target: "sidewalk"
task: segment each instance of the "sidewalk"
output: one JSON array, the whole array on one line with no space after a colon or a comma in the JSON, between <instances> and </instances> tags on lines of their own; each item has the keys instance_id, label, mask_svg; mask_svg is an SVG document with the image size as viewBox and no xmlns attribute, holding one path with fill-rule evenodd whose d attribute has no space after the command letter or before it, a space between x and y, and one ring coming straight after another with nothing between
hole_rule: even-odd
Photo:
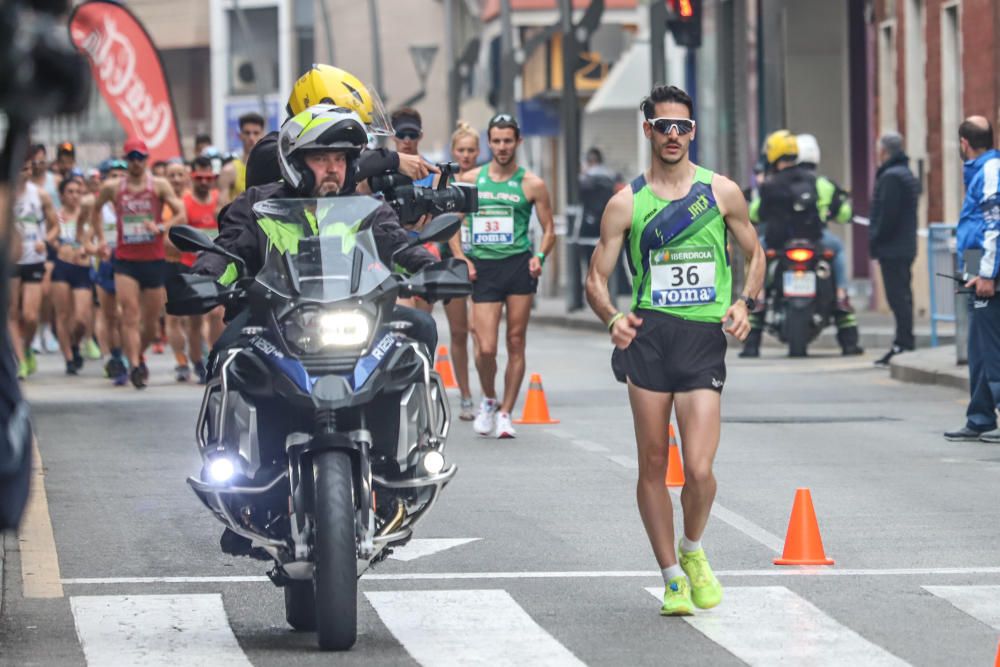
<instances>
[{"instance_id":1,"label":"sidewalk","mask_svg":"<svg viewBox=\"0 0 1000 667\"><path fill-rule=\"evenodd\" d=\"M606 332L605 328L588 307L568 314L565 299L537 297L531 319L532 323L602 332ZM891 315L866 311L857 314L861 346L873 352L887 350L891 347L894 336L894 321ZM918 349L930 347L930 320L916 320L915 325L915 336ZM819 347L838 347L835 336L836 330L831 326L826 329L812 345ZM954 342L954 325L950 323L942 323L938 328L938 345L946 345ZM774 336L764 335L763 345L767 347L778 347L783 346ZM623 296L618 303L620 309L628 308L628 300ZM954 348L952 347L952 359L954 359Z\"/></svg>"},{"instance_id":2,"label":"sidewalk","mask_svg":"<svg viewBox=\"0 0 1000 667\"><path fill-rule=\"evenodd\" d=\"M890 377L905 382L932 384L957 388L967 393L969 389L968 367L956 365L956 349L954 343L933 348L919 349L913 352L901 354L892 359L890 365Z\"/></svg>"}]
</instances>

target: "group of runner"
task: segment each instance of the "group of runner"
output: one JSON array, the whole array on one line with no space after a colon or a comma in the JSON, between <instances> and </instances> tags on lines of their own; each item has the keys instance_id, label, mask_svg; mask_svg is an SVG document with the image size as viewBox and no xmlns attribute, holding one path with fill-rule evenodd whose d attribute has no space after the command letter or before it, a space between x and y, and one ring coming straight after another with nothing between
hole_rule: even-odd
<instances>
[{"instance_id":1,"label":"group of runner","mask_svg":"<svg viewBox=\"0 0 1000 667\"><path fill-rule=\"evenodd\" d=\"M132 138L123 145L122 158L107 159L97 168L84 173L75 167L75 148L69 143L60 145L56 162L48 163L44 145L32 145L20 175L15 203L17 241L13 251L18 256L11 282L8 324L21 380L37 369L35 335L43 318L55 333L69 375L77 375L87 359L105 358L104 373L116 385L146 386L149 376L145 354L152 344L168 339L176 356L175 380L206 382L205 352L222 330L222 311L199 317L165 317L165 280L171 275L188 270L195 258L177 251L165 237L169 224L190 224L212 234L217 233L217 218L222 202L233 198L238 178L220 188L218 167L204 154L187 163L178 158L166 164L160 177L149 168L149 150L143 141ZM258 132L264 128L264 120L252 113Z\"/></svg>"}]
</instances>

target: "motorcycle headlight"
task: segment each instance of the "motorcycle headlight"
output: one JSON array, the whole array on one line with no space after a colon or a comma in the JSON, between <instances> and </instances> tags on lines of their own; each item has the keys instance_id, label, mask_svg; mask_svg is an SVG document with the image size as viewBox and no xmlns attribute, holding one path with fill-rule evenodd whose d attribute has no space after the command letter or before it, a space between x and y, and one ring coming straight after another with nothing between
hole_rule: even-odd
<instances>
[{"instance_id":1,"label":"motorcycle headlight","mask_svg":"<svg viewBox=\"0 0 1000 667\"><path fill-rule=\"evenodd\" d=\"M358 311L339 311L323 313L319 318L319 332L323 346L350 347L356 347L364 345L369 339L371 331L371 322L367 315Z\"/></svg>"},{"instance_id":2,"label":"motorcycle headlight","mask_svg":"<svg viewBox=\"0 0 1000 667\"><path fill-rule=\"evenodd\" d=\"M317 354L327 347L351 348L363 346L370 338L372 326L371 318L365 313L358 311L326 311L314 309L302 309L294 312L286 321L284 329L289 342L306 354Z\"/></svg>"}]
</instances>

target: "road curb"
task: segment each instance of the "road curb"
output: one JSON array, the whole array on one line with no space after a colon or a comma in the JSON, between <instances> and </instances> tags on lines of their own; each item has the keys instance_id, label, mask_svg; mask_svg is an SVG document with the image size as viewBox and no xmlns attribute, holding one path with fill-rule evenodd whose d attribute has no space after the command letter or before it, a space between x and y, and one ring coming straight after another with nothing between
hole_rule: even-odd
<instances>
[{"instance_id":1,"label":"road curb","mask_svg":"<svg viewBox=\"0 0 1000 667\"><path fill-rule=\"evenodd\" d=\"M890 378L905 382L943 386L961 390L965 392L969 392L969 381L967 368L958 366L955 362L955 345L938 347L900 354L890 362Z\"/></svg>"}]
</instances>

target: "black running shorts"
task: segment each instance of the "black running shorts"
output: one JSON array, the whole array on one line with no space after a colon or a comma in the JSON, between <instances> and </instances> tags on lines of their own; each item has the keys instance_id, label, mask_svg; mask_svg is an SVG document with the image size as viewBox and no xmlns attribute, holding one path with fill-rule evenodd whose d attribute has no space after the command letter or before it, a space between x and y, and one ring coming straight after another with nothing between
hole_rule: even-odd
<instances>
[{"instance_id":1,"label":"black running shorts","mask_svg":"<svg viewBox=\"0 0 1000 667\"><path fill-rule=\"evenodd\" d=\"M129 276L138 282L141 289L156 289L164 287L166 268L166 260L137 261L123 260L116 257L113 261L114 273Z\"/></svg>"},{"instance_id":2,"label":"black running shorts","mask_svg":"<svg viewBox=\"0 0 1000 667\"><path fill-rule=\"evenodd\" d=\"M683 392L699 389L711 389L721 393L726 377L725 358L727 343L721 323L691 321L654 311L640 310L635 313L644 320L636 337L626 350L615 349L612 355L612 369L617 380L624 383L626 379L636 386L647 390L666 393Z\"/></svg>"},{"instance_id":3,"label":"black running shorts","mask_svg":"<svg viewBox=\"0 0 1000 667\"><path fill-rule=\"evenodd\" d=\"M44 278L46 268L44 262L27 264L17 264L13 266L11 273L11 277L20 279L24 283L41 283Z\"/></svg>"},{"instance_id":4,"label":"black running shorts","mask_svg":"<svg viewBox=\"0 0 1000 667\"><path fill-rule=\"evenodd\" d=\"M91 268L86 265L82 266L63 261L57 258L51 275L52 282L64 282L68 283L71 289L90 289L92 285L90 274Z\"/></svg>"},{"instance_id":5,"label":"black running shorts","mask_svg":"<svg viewBox=\"0 0 1000 667\"><path fill-rule=\"evenodd\" d=\"M538 280L530 275L529 264L532 255L531 251L501 259L472 259L478 276L473 283L472 301L476 303L493 302L504 302L509 295L530 295L536 293Z\"/></svg>"}]
</instances>

